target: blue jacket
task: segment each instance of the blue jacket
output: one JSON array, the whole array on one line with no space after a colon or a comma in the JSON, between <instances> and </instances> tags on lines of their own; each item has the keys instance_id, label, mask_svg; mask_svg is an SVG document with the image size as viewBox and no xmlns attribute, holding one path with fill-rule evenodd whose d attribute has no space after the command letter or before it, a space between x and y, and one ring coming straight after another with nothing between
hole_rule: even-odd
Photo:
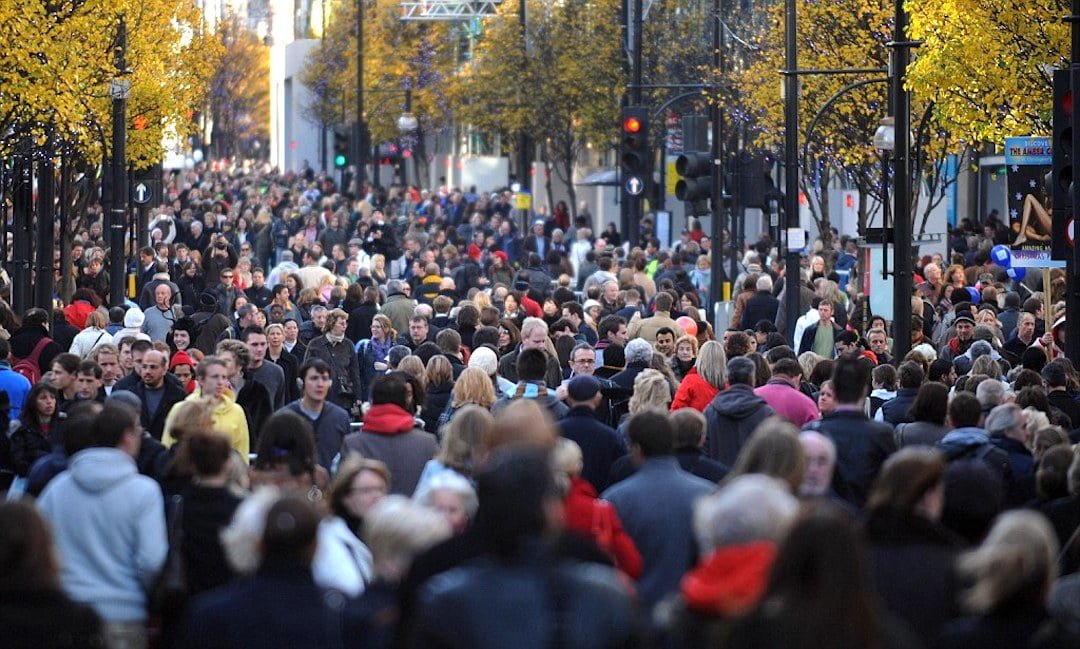
<instances>
[{"instance_id":1,"label":"blue jacket","mask_svg":"<svg viewBox=\"0 0 1080 649\"><path fill-rule=\"evenodd\" d=\"M65 592L76 601L90 604L106 622L143 622L147 614L147 593L163 564L168 546L162 491L154 480L139 474L134 459L118 448L93 447L76 453L70 461L68 470L51 481L38 500L39 508L52 527L61 564L61 579Z\"/></svg>"},{"instance_id":2,"label":"blue jacket","mask_svg":"<svg viewBox=\"0 0 1080 649\"><path fill-rule=\"evenodd\" d=\"M711 492L715 485L683 471L674 455L646 459L635 474L604 491L602 497L614 505L625 530L631 537L641 553L644 563L644 570L638 583L641 611L649 611L666 596L678 590L683 575L695 564L697 557L692 526L694 505L697 500Z\"/></svg>"},{"instance_id":3,"label":"blue jacket","mask_svg":"<svg viewBox=\"0 0 1080 649\"><path fill-rule=\"evenodd\" d=\"M570 409L567 413L557 424L561 436L576 443L581 447L583 460L582 478L590 483L599 492L607 488L612 464L626 453L621 437L611 428L598 419L594 410L587 406L577 406Z\"/></svg>"},{"instance_id":4,"label":"blue jacket","mask_svg":"<svg viewBox=\"0 0 1080 649\"><path fill-rule=\"evenodd\" d=\"M27 395L32 387L28 379L11 369L11 364L7 361L0 361L0 391L7 393L10 405L9 420L18 420Z\"/></svg>"}]
</instances>

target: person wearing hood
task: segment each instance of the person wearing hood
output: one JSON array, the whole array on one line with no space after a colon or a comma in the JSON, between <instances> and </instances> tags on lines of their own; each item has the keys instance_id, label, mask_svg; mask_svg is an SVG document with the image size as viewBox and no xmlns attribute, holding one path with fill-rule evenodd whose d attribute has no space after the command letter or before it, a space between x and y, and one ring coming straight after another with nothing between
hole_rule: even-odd
<instances>
[{"instance_id":1,"label":"person wearing hood","mask_svg":"<svg viewBox=\"0 0 1080 649\"><path fill-rule=\"evenodd\" d=\"M408 496L413 493L425 465L436 453L438 449L435 437L417 427L413 415L407 410L409 385L398 372L375 378L371 387L371 407L365 415L361 431L346 436L341 447L342 458L356 452L366 458L380 460L386 464L392 477L389 493Z\"/></svg>"},{"instance_id":2,"label":"person wearing hood","mask_svg":"<svg viewBox=\"0 0 1080 649\"><path fill-rule=\"evenodd\" d=\"M49 335L47 327L49 320L48 314L44 309L31 308L23 317L21 326L14 331L9 341L11 348L11 356L9 360L13 365L20 360L29 358L39 346L37 361L42 375L52 367L53 359L64 351Z\"/></svg>"},{"instance_id":3,"label":"person wearing hood","mask_svg":"<svg viewBox=\"0 0 1080 649\"><path fill-rule=\"evenodd\" d=\"M994 446L987 431L982 427L983 417L982 406L974 395L963 391L954 395L950 401L948 408L947 424L952 428L936 445L950 463L965 458L982 459L1005 483L1012 475L1008 453Z\"/></svg>"},{"instance_id":4,"label":"person wearing hood","mask_svg":"<svg viewBox=\"0 0 1080 649\"><path fill-rule=\"evenodd\" d=\"M229 438L231 447L238 453L245 464L249 463L250 440L246 416L242 408L235 403L233 393L228 389L229 373L228 364L223 360L213 356L207 356L197 365L196 374L199 387L182 402L175 405L169 412L165 422L161 441L166 447L170 447L178 441L170 434L181 403L208 398L213 402L212 418L215 430Z\"/></svg>"},{"instance_id":5,"label":"person wearing hood","mask_svg":"<svg viewBox=\"0 0 1080 649\"><path fill-rule=\"evenodd\" d=\"M145 315L137 306L132 306L126 310L123 320L123 328L113 335L114 340L121 340L126 337L131 337L147 341L151 340L149 335L143 332L143 326L145 322Z\"/></svg>"},{"instance_id":6,"label":"person wearing hood","mask_svg":"<svg viewBox=\"0 0 1080 649\"><path fill-rule=\"evenodd\" d=\"M776 413L763 398L754 393L756 382L756 367L753 361L744 357L736 357L727 362L727 375L729 387L716 395L705 411L707 423L707 437L704 450L709 457L729 466L733 465L742 447L760 423Z\"/></svg>"},{"instance_id":7,"label":"person wearing hood","mask_svg":"<svg viewBox=\"0 0 1080 649\"><path fill-rule=\"evenodd\" d=\"M197 311L191 318L191 328L194 338L194 346L205 355L210 355L214 353L218 339L225 331L231 328L232 324L229 317L219 312L217 297L212 291L205 291L199 296Z\"/></svg>"},{"instance_id":8,"label":"person wearing hood","mask_svg":"<svg viewBox=\"0 0 1080 649\"><path fill-rule=\"evenodd\" d=\"M155 480L139 474L135 461L142 439L137 412L121 403L110 401L94 419L89 435L92 446L73 455L66 471L52 480L36 502L53 529L61 567L61 581L66 592L73 600L88 604L104 619L107 646L146 646L147 595L165 559L168 546L162 492Z\"/></svg>"}]
</instances>

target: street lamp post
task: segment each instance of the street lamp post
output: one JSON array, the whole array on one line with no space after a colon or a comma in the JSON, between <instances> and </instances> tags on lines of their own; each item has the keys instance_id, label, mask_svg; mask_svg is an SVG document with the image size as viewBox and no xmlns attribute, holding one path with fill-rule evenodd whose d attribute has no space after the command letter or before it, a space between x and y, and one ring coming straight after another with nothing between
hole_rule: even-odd
<instances>
[{"instance_id":1,"label":"street lamp post","mask_svg":"<svg viewBox=\"0 0 1080 649\"><path fill-rule=\"evenodd\" d=\"M356 177L357 197L362 196L365 177L367 151L365 143L366 127L364 116L365 109L364 102L364 25L364 0L356 0L357 63L356 96L356 114L353 128L354 146L354 157L356 168Z\"/></svg>"},{"instance_id":2,"label":"street lamp post","mask_svg":"<svg viewBox=\"0 0 1080 649\"><path fill-rule=\"evenodd\" d=\"M127 38L125 21L122 16L119 23L115 59L115 64L118 76L110 85L110 92L112 96L112 155L111 164L112 186L112 203L110 209L109 232L110 288L110 306L123 306L125 299L126 267L124 251L124 239L127 215L126 134L126 103L131 82L122 76L126 74L126 54Z\"/></svg>"}]
</instances>

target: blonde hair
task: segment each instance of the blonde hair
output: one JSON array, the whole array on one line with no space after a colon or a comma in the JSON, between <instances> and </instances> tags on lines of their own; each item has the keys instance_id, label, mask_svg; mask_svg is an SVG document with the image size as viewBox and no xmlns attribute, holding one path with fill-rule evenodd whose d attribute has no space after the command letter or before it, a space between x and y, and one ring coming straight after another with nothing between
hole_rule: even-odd
<instances>
[{"instance_id":1,"label":"blonde hair","mask_svg":"<svg viewBox=\"0 0 1080 649\"><path fill-rule=\"evenodd\" d=\"M400 361L397 369L410 375L419 380L425 391L427 386L426 375L426 369L418 356L410 355L404 358ZM414 395L414 401L419 402L423 395Z\"/></svg>"},{"instance_id":2,"label":"blonde hair","mask_svg":"<svg viewBox=\"0 0 1080 649\"><path fill-rule=\"evenodd\" d=\"M443 436L436 459L447 467L465 474L472 474L471 461L476 450L487 447L495 424L494 418L486 408L473 404L467 404L455 412L451 420L442 430Z\"/></svg>"},{"instance_id":3,"label":"blonde hair","mask_svg":"<svg viewBox=\"0 0 1080 649\"><path fill-rule=\"evenodd\" d=\"M380 577L398 579L406 573L415 555L450 537L452 533L449 523L437 512L403 496L390 495L385 497L375 505L365 520L364 540L375 559L375 567Z\"/></svg>"},{"instance_id":4,"label":"blonde hair","mask_svg":"<svg viewBox=\"0 0 1080 649\"><path fill-rule=\"evenodd\" d=\"M718 389L723 389L726 382L726 374L727 358L722 344L717 341L707 341L700 349L695 364L698 374L708 383Z\"/></svg>"},{"instance_id":5,"label":"blonde hair","mask_svg":"<svg viewBox=\"0 0 1080 649\"><path fill-rule=\"evenodd\" d=\"M431 357L427 362L425 376L427 385L441 385L452 382L453 377L453 372L449 360L444 356L440 354Z\"/></svg>"},{"instance_id":6,"label":"blonde hair","mask_svg":"<svg viewBox=\"0 0 1080 649\"><path fill-rule=\"evenodd\" d=\"M629 414L633 415L644 410L651 408L659 409L666 412L669 408L672 398L670 384L665 376L657 370L651 369L645 369L635 378L632 395L629 402Z\"/></svg>"},{"instance_id":7,"label":"blonde hair","mask_svg":"<svg viewBox=\"0 0 1080 649\"><path fill-rule=\"evenodd\" d=\"M214 404L210 398L201 398L196 400L184 400L177 405L177 409L172 421L169 433L177 443L181 442L187 435L198 432L209 432L214 430L213 416Z\"/></svg>"},{"instance_id":8,"label":"blonde hair","mask_svg":"<svg viewBox=\"0 0 1080 649\"><path fill-rule=\"evenodd\" d=\"M474 403L484 408L490 408L496 400L494 388L491 378L480 367L468 367L460 375L454 386L452 406L457 407L470 403Z\"/></svg>"},{"instance_id":9,"label":"blonde hair","mask_svg":"<svg viewBox=\"0 0 1080 649\"><path fill-rule=\"evenodd\" d=\"M107 326L108 322L107 314L104 310L99 308L88 314L85 323L85 328L90 328L103 329Z\"/></svg>"},{"instance_id":10,"label":"blonde hair","mask_svg":"<svg viewBox=\"0 0 1080 649\"><path fill-rule=\"evenodd\" d=\"M788 485L792 494L797 493L802 482L805 471L805 455L798 434L798 428L788 421L777 416L772 416L761 422L751 435L739 453L728 479L748 474L763 474L781 480Z\"/></svg>"},{"instance_id":11,"label":"blonde hair","mask_svg":"<svg viewBox=\"0 0 1080 649\"><path fill-rule=\"evenodd\" d=\"M398 333L393 327L392 321L390 319L387 315L380 313L373 316L372 321L377 322L382 326L385 338L391 341L396 340Z\"/></svg>"},{"instance_id":12,"label":"blonde hair","mask_svg":"<svg viewBox=\"0 0 1080 649\"><path fill-rule=\"evenodd\" d=\"M677 352L679 345L684 343L689 344L695 357L697 356L699 347L698 341L696 337L687 335L684 334L677 339L674 347Z\"/></svg>"}]
</instances>

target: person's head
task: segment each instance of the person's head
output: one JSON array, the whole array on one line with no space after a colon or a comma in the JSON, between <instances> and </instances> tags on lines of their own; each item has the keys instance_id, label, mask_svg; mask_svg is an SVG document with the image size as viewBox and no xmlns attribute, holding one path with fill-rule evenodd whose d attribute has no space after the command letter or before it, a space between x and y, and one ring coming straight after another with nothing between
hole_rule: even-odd
<instances>
[{"instance_id":1,"label":"person's head","mask_svg":"<svg viewBox=\"0 0 1080 649\"><path fill-rule=\"evenodd\" d=\"M817 309L819 314L821 324L826 325L831 322L834 312L834 306L832 302L828 300L822 300L819 304Z\"/></svg>"},{"instance_id":2,"label":"person's head","mask_svg":"<svg viewBox=\"0 0 1080 649\"><path fill-rule=\"evenodd\" d=\"M830 438L815 431L804 431L799 434L799 438L805 458L805 471L802 483L799 488L799 493L804 496L821 496L827 494L830 488L836 461L836 446Z\"/></svg>"},{"instance_id":3,"label":"person's head","mask_svg":"<svg viewBox=\"0 0 1080 649\"><path fill-rule=\"evenodd\" d=\"M629 403L629 413L632 415L648 409L656 409L667 411L672 400L670 384L665 376L660 371L650 368L643 371L635 377L632 394Z\"/></svg>"},{"instance_id":4,"label":"person's head","mask_svg":"<svg viewBox=\"0 0 1080 649\"><path fill-rule=\"evenodd\" d=\"M838 404L837 402L832 380L828 379L821 383L818 394L817 405L819 410L823 416L833 413L835 411Z\"/></svg>"},{"instance_id":5,"label":"person's head","mask_svg":"<svg viewBox=\"0 0 1080 649\"><path fill-rule=\"evenodd\" d=\"M690 407L683 407L669 414L673 430L673 448L675 452L692 450L696 451L704 444L705 436L706 419L700 411Z\"/></svg>"},{"instance_id":6,"label":"person's head","mask_svg":"<svg viewBox=\"0 0 1080 649\"><path fill-rule=\"evenodd\" d=\"M875 366L872 372L872 384L875 389L883 389L891 392L896 390L897 386L897 371L894 366L886 364Z\"/></svg>"},{"instance_id":7,"label":"person's head","mask_svg":"<svg viewBox=\"0 0 1080 649\"><path fill-rule=\"evenodd\" d=\"M203 395L217 399L221 398L229 385L230 371L229 363L222 359L211 355L200 361L196 369L196 376Z\"/></svg>"},{"instance_id":8,"label":"person's head","mask_svg":"<svg viewBox=\"0 0 1080 649\"><path fill-rule=\"evenodd\" d=\"M524 320L521 329L521 346L523 350L532 349L545 350L548 338L548 328L547 323L542 319L533 317L529 317Z\"/></svg>"},{"instance_id":9,"label":"person's head","mask_svg":"<svg viewBox=\"0 0 1080 649\"><path fill-rule=\"evenodd\" d=\"M860 357L842 357L835 361L832 378L832 385L836 403L842 405L859 405L866 396L872 370L868 361Z\"/></svg>"},{"instance_id":10,"label":"person's head","mask_svg":"<svg viewBox=\"0 0 1080 649\"><path fill-rule=\"evenodd\" d=\"M139 421L139 413L131 406L117 399L109 399L95 418L91 427L91 445L95 447L112 448L118 448L134 458L138 455L143 431Z\"/></svg>"},{"instance_id":11,"label":"person's head","mask_svg":"<svg viewBox=\"0 0 1080 649\"><path fill-rule=\"evenodd\" d=\"M325 361L319 358L310 358L298 369L298 377L301 381L302 393L304 400L312 404L319 404L325 401L331 386L331 368Z\"/></svg>"},{"instance_id":12,"label":"person's head","mask_svg":"<svg viewBox=\"0 0 1080 649\"><path fill-rule=\"evenodd\" d=\"M964 314L957 317L954 322L954 326L957 338L961 341L970 341L973 337L975 324L973 319L966 311Z\"/></svg>"},{"instance_id":13,"label":"person's head","mask_svg":"<svg viewBox=\"0 0 1080 649\"><path fill-rule=\"evenodd\" d=\"M474 517L478 507L478 501L475 490L466 478L454 471L443 471L423 483L414 494L414 501L439 513L450 526L454 534L459 534L464 531L470 520Z\"/></svg>"},{"instance_id":14,"label":"person's head","mask_svg":"<svg viewBox=\"0 0 1080 649\"><path fill-rule=\"evenodd\" d=\"M870 350L880 357L883 354L887 354L889 350L888 348L886 332L882 329L872 329L867 335L867 340Z\"/></svg>"},{"instance_id":15,"label":"person's head","mask_svg":"<svg viewBox=\"0 0 1080 649\"><path fill-rule=\"evenodd\" d=\"M203 478L220 477L227 469L230 461L231 449L229 439L220 433L205 429L200 429L186 434L181 442L183 451L193 470L195 475Z\"/></svg>"},{"instance_id":16,"label":"person's head","mask_svg":"<svg viewBox=\"0 0 1080 649\"><path fill-rule=\"evenodd\" d=\"M75 393L77 398L82 399L95 399L102 384L102 370L99 364L91 360L80 362L75 385Z\"/></svg>"},{"instance_id":17,"label":"person's head","mask_svg":"<svg viewBox=\"0 0 1080 649\"><path fill-rule=\"evenodd\" d=\"M669 313L673 304L673 298L669 293L661 292L656 295L654 302L656 312Z\"/></svg>"},{"instance_id":18,"label":"person's head","mask_svg":"<svg viewBox=\"0 0 1080 649\"><path fill-rule=\"evenodd\" d=\"M274 482L280 487L307 494L314 483L314 475L317 462L317 454L311 420L290 409L282 409L277 411L268 418L261 429L252 469L269 474L276 473Z\"/></svg>"},{"instance_id":19,"label":"person's head","mask_svg":"<svg viewBox=\"0 0 1080 649\"><path fill-rule=\"evenodd\" d=\"M920 364L909 361L905 361L899 367L897 372L899 385L900 388L909 389L917 389L925 382L925 372Z\"/></svg>"},{"instance_id":20,"label":"person's head","mask_svg":"<svg viewBox=\"0 0 1080 649\"><path fill-rule=\"evenodd\" d=\"M516 367L520 381L544 381L547 370L547 354L542 348L525 348L518 354Z\"/></svg>"},{"instance_id":21,"label":"person's head","mask_svg":"<svg viewBox=\"0 0 1080 649\"><path fill-rule=\"evenodd\" d=\"M621 316L615 315L608 315L601 319L598 325L597 333L599 338L614 343L625 345L628 339L626 319Z\"/></svg>"},{"instance_id":22,"label":"person's head","mask_svg":"<svg viewBox=\"0 0 1080 649\"><path fill-rule=\"evenodd\" d=\"M1030 438L1030 432L1027 427L1027 422L1020 406L1013 404L1003 404L993 408L987 416L984 426L992 437L1002 437L1015 440L1026 446Z\"/></svg>"},{"instance_id":23,"label":"person's head","mask_svg":"<svg viewBox=\"0 0 1080 649\"><path fill-rule=\"evenodd\" d=\"M950 399L947 412L947 423L953 429L965 427L977 427L981 425L983 415L981 405L975 395L968 392L957 392Z\"/></svg>"},{"instance_id":24,"label":"person's head","mask_svg":"<svg viewBox=\"0 0 1080 649\"><path fill-rule=\"evenodd\" d=\"M524 543L550 532L557 532L562 516L562 500L549 459L549 452L530 446L515 446L494 451L488 464L477 476L479 499L484 508L483 515L477 518L477 531L488 543L496 555L511 556L517 553Z\"/></svg>"},{"instance_id":25,"label":"person's head","mask_svg":"<svg viewBox=\"0 0 1080 649\"><path fill-rule=\"evenodd\" d=\"M231 378L241 375L248 366L251 358L246 344L238 340L232 339L226 339L218 343L216 350L216 356L222 360L227 364Z\"/></svg>"},{"instance_id":26,"label":"person's head","mask_svg":"<svg viewBox=\"0 0 1080 649\"><path fill-rule=\"evenodd\" d=\"M1020 340L1029 343L1033 340L1036 327L1036 317L1033 313L1025 312L1021 312L1017 319L1017 335Z\"/></svg>"},{"instance_id":27,"label":"person's head","mask_svg":"<svg viewBox=\"0 0 1080 649\"><path fill-rule=\"evenodd\" d=\"M674 330L669 327L661 327L656 333L655 344L654 346L656 350L668 357L672 356L675 351L675 343L676 335Z\"/></svg>"},{"instance_id":28,"label":"person's head","mask_svg":"<svg viewBox=\"0 0 1080 649\"><path fill-rule=\"evenodd\" d=\"M371 405L391 404L396 405L409 412L409 401L405 378L399 373L392 373L386 375L378 376L373 380L371 388Z\"/></svg>"},{"instance_id":29,"label":"person's head","mask_svg":"<svg viewBox=\"0 0 1080 649\"><path fill-rule=\"evenodd\" d=\"M418 315L410 318L409 325L409 335L414 344L421 344L427 340L429 332L429 326L427 318Z\"/></svg>"},{"instance_id":30,"label":"person's head","mask_svg":"<svg viewBox=\"0 0 1080 649\"><path fill-rule=\"evenodd\" d=\"M756 379L757 367L753 360L740 356L729 360L727 366L727 371L728 383L733 386L736 385L745 385L751 388L756 386Z\"/></svg>"},{"instance_id":31,"label":"person's head","mask_svg":"<svg viewBox=\"0 0 1080 649\"><path fill-rule=\"evenodd\" d=\"M161 388L164 384L166 374L168 370L168 359L166 355L160 351L152 349L146 351L142 356L139 365L138 371L141 376L143 384L148 388L155 390Z\"/></svg>"},{"instance_id":32,"label":"person's head","mask_svg":"<svg viewBox=\"0 0 1080 649\"><path fill-rule=\"evenodd\" d=\"M673 445L674 435L669 415L665 412L657 409L648 408L631 415L627 425L627 433L630 441L632 457L639 462L650 458L670 455L673 451Z\"/></svg>"},{"instance_id":33,"label":"person's head","mask_svg":"<svg viewBox=\"0 0 1080 649\"><path fill-rule=\"evenodd\" d=\"M379 501L371 510L366 518L363 539L373 554L374 570L377 578L388 583L396 583L407 575L414 557L450 537L453 532L446 520L439 512L402 496L388 496Z\"/></svg>"},{"instance_id":34,"label":"person's head","mask_svg":"<svg viewBox=\"0 0 1080 649\"><path fill-rule=\"evenodd\" d=\"M792 493L796 493L803 481L805 470L805 459L798 435L798 429L785 419L775 416L767 419L758 425L740 451L731 472L731 476L738 476L748 474L765 474L785 482Z\"/></svg>"},{"instance_id":35,"label":"person's head","mask_svg":"<svg viewBox=\"0 0 1080 649\"><path fill-rule=\"evenodd\" d=\"M719 548L765 542L779 544L784 538L799 509L799 504L782 481L760 474L740 475L729 481L720 489L698 501L694 507L693 529L702 556L707 556Z\"/></svg>"},{"instance_id":36,"label":"person's head","mask_svg":"<svg viewBox=\"0 0 1080 649\"><path fill-rule=\"evenodd\" d=\"M698 349L698 342L697 338L693 336L683 335L676 340L674 354L675 358L684 363L690 363L694 361L697 355Z\"/></svg>"},{"instance_id":37,"label":"person's head","mask_svg":"<svg viewBox=\"0 0 1080 649\"><path fill-rule=\"evenodd\" d=\"M579 375L570 379L567 384L567 402L570 407L584 406L594 410L598 407L602 399L600 382L592 376L586 375Z\"/></svg>"},{"instance_id":38,"label":"person's head","mask_svg":"<svg viewBox=\"0 0 1080 649\"><path fill-rule=\"evenodd\" d=\"M592 376L596 368L596 353L592 346L587 343L579 343L572 348L568 358L568 365L575 376L580 375Z\"/></svg>"},{"instance_id":39,"label":"person's head","mask_svg":"<svg viewBox=\"0 0 1080 649\"><path fill-rule=\"evenodd\" d=\"M470 358L470 366L463 371L455 383L453 393L453 406L460 406L470 403L476 404L484 408L490 408L496 399L493 383L489 375L481 368L473 365Z\"/></svg>"},{"instance_id":40,"label":"person's head","mask_svg":"<svg viewBox=\"0 0 1080 649\"><path fill-rule=\"evenodd\" d=\"M1059 543L1052 527L1042 514L1028 510L1014 510L1002 514L990 530L984 542L976 549L959 558L957 566L961 575L972 581L974 585L963 595L964 608L974 614L982 615L997 611L1006 606L1042 606L1058 573L1058 556Z\"/></svg>"},{"instance_id":41,"label":"person's head","mask_svg":"<svg viewBox=\"0 0 1080 649\"><path fill-rule=\"evenodd\" d=\"M73 389L80 360L79 356L69 353L63 353L56 356L53 361L51 369L51 382L60 392L65 392Z\"/></svg>"},{"instance_id":42,"label":"person's head","mask_svg":"<svg viewBox=\"0 0 1080 649\"><path fill-rule=\"evenodd\" d=\"M261 565L310 566L315 554L320 518L313 503L297 495L289 494L282 497L269 508L266 517L261 546Z\"/></svg>"},{"instance_id":43,"label":"person's head","mask_svg":"<svg viewBox=\"0 0 1080 649\"><path fill-rule=\"evenodd\" d=\"M44 381L40 381L32 386L25 399L23 409L20 418L25 422L37 424L45 422L50 422L55 418L60 397L57 388Z\"/></svg>"},{"instance_id":44,"label":"person's head","mask_svg":"<svg viewBox=\"0 0 1080 649\"><path fill-rule=\"evenodd\" d=\"M436 459L445 466L465 475L471 475L486 456L487 450L494 427L494 419L485 406L468 403L456 410L453 417L443 430L443 436ZM485 378L490 386L490 381Z\"/></svg>"},{"instance_id":45,"label":"person's head","mask_svg":"<svg viewBox=\"0 0 1080 649\"><path fill-rule=\"evenodd\" d=\"M1068 473L1074 458L1074 452L1065 444L1058 444L1047 448L1038 461L1036 473L1036 488L1037 496L1042 500L1047 501L1068 496Z\"/></svg>"},{"instance_id":46,"label":"person's head","mask_svg":"<svg viewBox=\"0 0 1080 649\"><path fill-rule=\"evenodd\" d=\"M391 476L389 468L382 461L361 457L357 453L346 457L342 460L329 492L329 506L332 514L348 519L364 520L375 505L388 493L391 482Z\"/></svg>"},{"instance_id":47,"label":"person's head","mask_svg":"<svg viewBox=\"0 0 1080 649\"><path fill-rule=\"evenodd\" d=\"M24 596L28 593L60 591L59 569L59 558L47 523L37 509L27 501L15 501L0 503L0 596Z\"/></svg>"},{"instance_id":48,"label":"person's head","mask_svg":"<svg viewBox=\"0 0 1080 649\"><path fill-rule=\"evenodd\" d=\"M948 402L948 389L944 384L936 382L927 382L920 386L909 412L910 417L917 422L927 422L939 426L944 426L946 422Z\"/></svg>"},{"instance_id":49,"label":"person's head","mask_svg":"<svg viewBox=\"0 0 1080 649\"><path fill-rule=\"evenodd\" d=\"M946 466L945 458L936 450L924 447L905 447L887 459L872 487L867 500L867 510L871 512L885 512L901 517L918 516L935 521L941 518L944 505L944 488L943 477Z\"/></svg>"}]
</instances>

